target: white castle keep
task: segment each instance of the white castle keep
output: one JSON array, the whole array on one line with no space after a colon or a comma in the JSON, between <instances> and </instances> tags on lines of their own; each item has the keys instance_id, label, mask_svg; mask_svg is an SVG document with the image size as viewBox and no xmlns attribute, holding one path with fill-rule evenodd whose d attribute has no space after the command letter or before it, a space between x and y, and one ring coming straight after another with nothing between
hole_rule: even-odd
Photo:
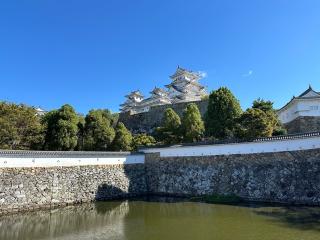
<instances>
[{"instance_id":1,"label":"white castle keep","mask_svg":"<svg viewBox=\"0 0 320 240\"><path fill-rule=\"evenodd\" d=\"M199 81L202 77L199 73L187 70L182 68L178 66L176 72L170 77L172 81L171 83L165 86L167 90L155 87L151 93L151 97L144 99L144 97L139 90L131 92L131 93L125 96L127 98L125 103L121 104L120 112L130 112L130 114L135 114L149 111L150 107L159 105L172 104L182 102L201 101L204 96L208 95L205 87L200 84Z\"/></svg>"}]
</instances>

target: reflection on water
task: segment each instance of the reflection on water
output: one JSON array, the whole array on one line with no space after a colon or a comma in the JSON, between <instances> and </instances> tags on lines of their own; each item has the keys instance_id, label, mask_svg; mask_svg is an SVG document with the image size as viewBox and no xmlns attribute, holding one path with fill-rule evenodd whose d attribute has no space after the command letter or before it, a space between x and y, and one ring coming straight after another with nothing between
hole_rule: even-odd
<instances>
[{"instance_id":1,"label":"reflection on water","mask_svg":"<svg viewBox=\"0 0 320 240\"><path fill-rule=\"evenodd\" d=\"M241 206L233 206L186 202L132 201L122 202L100 202L93 204L88 204L60 209L7 216L0 217L0 240L26 240L30 239L57 240L71 240L75 239L82 240L92 239L99 240L164 240L194 239L207 240L232 240L320 240L320 209L303 207L295 208L291 207Z\"/></svg>"},{"instance_id":2,"label":"reflection on water","mask_svg":"<svg viewBox=\"0 0 320 240\"><path fill-rule=\"evenodd\" d=\"M97 236L101 235L101 237L96 239L114 239L117 237L122 236L123 230L122 220L129 211L129 206L128 202L112 202L104 203L102 202L96 205L94 204L86 204L46 211L41 211L23 214L5 216L0 218L0 239L3 240L49 239L92 239L92 236ZM105 238L105 236L100 234L107 234L111 238Z\"/></svg>"}]
</instances>

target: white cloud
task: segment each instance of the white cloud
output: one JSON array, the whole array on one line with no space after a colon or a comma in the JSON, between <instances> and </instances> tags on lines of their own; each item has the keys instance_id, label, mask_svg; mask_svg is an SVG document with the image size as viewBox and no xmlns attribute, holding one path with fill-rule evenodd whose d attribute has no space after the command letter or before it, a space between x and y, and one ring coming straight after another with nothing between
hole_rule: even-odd
<instances>
[{"instance_id":1,"label":"white cloud","mask_svg":"<svg viewBox=\"0 0 320 240\"><path fill-rule=\"evenodd\" d=\"M207 72L203 71L199 71L199 73L202 78L206 78L208 76Z\"/></svg>"},{"instance_id":2,"label":"white cloud","mask_svg":"<svg viewBox=\"0 0 320 240\"><path fill-rule=\"evenodd\" d=\"M248 72L242 75L242 77L248 77L252 75L253 74L253 70L249 70Z\"/></svg>"}]
</instances>

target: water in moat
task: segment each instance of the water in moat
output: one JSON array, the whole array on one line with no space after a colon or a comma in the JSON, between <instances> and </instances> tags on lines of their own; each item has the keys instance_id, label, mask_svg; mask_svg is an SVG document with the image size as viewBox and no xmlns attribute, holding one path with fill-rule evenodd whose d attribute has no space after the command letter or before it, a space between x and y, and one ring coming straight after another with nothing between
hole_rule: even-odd
<instances>
[{"instance_id":1,"label":"water in moat","mask_svg":"<svg viewBox=\"0 0 320 240\"><path fill-rule=\"evenodd\" d=\"M320 208L298 207L287 207L281 206L275 207L255 205L249 206L238 206L211 204L183 201L147 201L138 200L134 201L100 202L51 210L4 216L0 217L0 240L33 240L40 239L47 240L51 239L60 240L148 240L248 240L320 240Z\"/></svg>"}]
</instances>

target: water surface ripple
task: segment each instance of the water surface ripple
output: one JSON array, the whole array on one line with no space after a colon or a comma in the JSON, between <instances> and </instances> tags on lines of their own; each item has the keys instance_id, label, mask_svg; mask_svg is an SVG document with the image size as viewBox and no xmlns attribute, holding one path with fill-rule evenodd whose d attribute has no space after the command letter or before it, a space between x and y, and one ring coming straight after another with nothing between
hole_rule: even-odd
<instances>
[{"instance_id":1,"label":"water surface ripple","mask_svg":"<svg viewBox=\"0 0 320 240\"><path fill-rule=\"evenodd\" d=\"M169 202L148 201L121 201L117 202L100 202L51 210L4 216L0 217L0 240L35 240L39 239L48 240L150 240L249 240L320 240L320 208L294 207L240 206L221 205L178 201Z\"/></svg>"}]
</instances>

